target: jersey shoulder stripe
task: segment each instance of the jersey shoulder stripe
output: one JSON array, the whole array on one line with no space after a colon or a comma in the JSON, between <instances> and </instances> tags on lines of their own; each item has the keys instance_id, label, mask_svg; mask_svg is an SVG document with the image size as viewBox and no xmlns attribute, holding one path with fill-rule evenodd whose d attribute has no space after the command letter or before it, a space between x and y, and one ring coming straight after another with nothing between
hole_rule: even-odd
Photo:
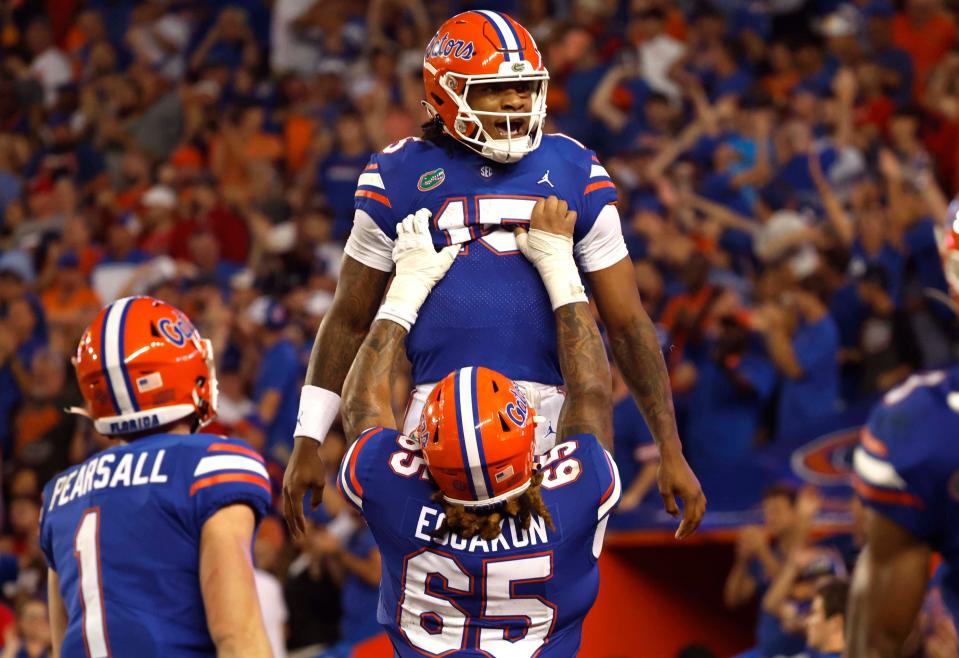
<instances>
[{"instance_id":1,"label":"jersey shoulder stripe","mask_svg":"<svg viewBox=\"0 0 959 658\"><path fill-rule=\"evenodd\" d=\"M608 189L615 189L615 184L610 180L598 180L587 185L584 191L584 195L588 195L599 190Z\"/></svg>"},{"instance_id":2,"label":"jersey shoulder stripe","mask_svg":"<svg viewBox=\"0 0 959 658\"><path fill-rule=\"evenodd\" d=\"M379 427L369 429L361 433L347 452L343 459L337 479L337 485L340 492L358 509L362 509L364 489L357 473L357 465L359 456L363 447L368 440L383 433L385 428Z\"/></svg>"},{"instance_id":3,"label":"jersey shoulder stripe","mask_svg":"<svg viewBox=\"0 0 959 658\"><path fill-rule=\"evenodd\" d=\"M364 209L372 215L382 230L381 222L389 222L389 213L378 216L381 210L384 214L386 209L392 210L395 205L403 206L403 194L397 192L402 189L402 182L409 172L407 162L418 161L432 149L437 148L432 143L416 137L408 137L386 147L381 151L372 155L369 162L359 177L354 196L355 208Z\"/></svg>"},{"instance_id":4,"label":"jersey shoulder stripe","mask_svg":"<svg viewBox=\"0 0 959 658\"><path fill-rule=\"evenodd\" d=\"M598 161L594 160L594 164L591 165L590 174L590 179L595 181L597 179L610 179L608 171L600 164L598 164Z\"/></svg>"},{"instance_id":5,"label":"jersey shoulder stripe","mask_svg":"<svg viewBox=\"0 0 959 658\"><path fill-rule=\"evenodd\" d=\"M887 505L895 505L909 507L917 509L924 509L925 505L919 497L906 491L890 490L873 486L864 481L859 475L854 475L852 481L854 490L864 499L869 502Z\"/></svg>"},{"instance_id":6,"label":"jersey shoulder stripe","mask_svg":"<svg viewBox=\"0 0 959 658\"><path fill-rule=\"evenodd\" d=\"M859 477L873 485L892 489L905 490L907 486L906 482L898 472L893 464L886 460L873 455L867 450L860 446L854 453L853 463L855 471Z\"/></svg>"},{"instance_id":7,"label":"jersey shoulder stripe","mask_svg":"<svg viewBox=\"0 0 959 658\"><path fill-rule=\"evenodd\" d=\"M600 499L600 504L598 510L598 518L601 519L607 515L619 501L621 494L621 483L618 470L612 457L604 448L602 451L610 474L611 481L609 486Z\"/></svg>"},{"instance_id":8,"label":"jersey shoulder stripe","mask_svg":"<svg viewBox=\"0 0 959 658\"><path fill-rule=\"evenodd\" d=\"M358 179L358 187L375 188L385 191L385 186L381 175L374 171L370 172L366 171L360 175Z\"/></svg>"},{"instance_id":9,"label":"jersey shoulder stripe","mask_svg":"<svg viewBox=\"0 0 959 658\"><path fill-rule=\"evenodd\" d=\"M389 199L383 194L365 189L358 189L355 193L355 198L368 198L381 204L388 208L392 209L392 205Z\"/></svg>"},{"instance_id":10,"label":"jersey shoulder stripe","mask_svg":"<svg viewBox=\"0 0 959 658\"><path fill-rule=\"evenodd\" d=\"M226 484L250 484L259 487L265 491L268 495L272 496L272 490L268 480L264 480L261 476L248 473L223 473L225 474L215 475L199 479L194 482L191 487L189 493L191 497L199 491L215 485Z\"/></svg>"},{"instance_id":11,"label":"jersey shoulder stripe","mask_svg":"<svg viewBox=\"0 0 959 658\"><path fill-rule=\"evenodd\" d=\"M221 454L201 458L197 464L193 474L194 478L216 472L225 471L243 471L255 473L268 480L269 476L263 463L244 455L232 454Z\"/></svg>"},{"instance_id":12,"label":"jersey shoulder stripe","mask_svg":"<svg viewBox=\"0 0 959 658\"><path fill-rule=\"evenodd\" d=\"M881 457L886 457L888 454L888 448L885 443L875 436L870 429L867 427L862 430L860 437L861 446L871 454Z\"/></svg>"},{"instance_id":13,"label":"jersey shoulder stripe","mask_svg":"<svg viewBox=\"0 0 959 658\"><path fill-rule=\"evenodd\" d=\"M254 450L241 442L210 436L211 441L205 448L200 454L192 473L192 482L188 493L192 498L198 492L216 485L250 484L263 490L272 497L272 488L269 474L266 468L264 458Z\"/></svg>"}]
</instances>

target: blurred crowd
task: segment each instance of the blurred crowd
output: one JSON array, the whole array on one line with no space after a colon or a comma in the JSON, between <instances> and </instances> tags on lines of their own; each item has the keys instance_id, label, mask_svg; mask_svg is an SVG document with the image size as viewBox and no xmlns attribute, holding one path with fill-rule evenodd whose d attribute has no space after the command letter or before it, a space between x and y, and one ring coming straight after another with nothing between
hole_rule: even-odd
<instances>
[{"instance_id":1,"label":"blurred crowd","mask_svg":"<svg viewBox=\"0 0 959 658\"><path fill-rule=\"evenodd\" d=\"M39 614L44 569L35 541L41 484L55 472L105 446L87 422L60 411L80 402L69 361L80 333L102 305L129 294L151 294L182 308L215 345L221 396L219 421L212 430L244 438L267 456L277 488L291 447L299 390L315 330L330 304L352 215L354 187L371 153L420 130L423 51L437 25L460 9L490 8L509 12L533 32L550 71L548 131L561 131L594 148L618 185L620 213L644 303L661 330L687 454L697 470L747 459L757 445L792 440L829 415L888 390L917 370L955 361L957 330L933 231L959 184L959 61L955 13L938 0L494 0L477 4L466 0L3 0L0 9L0 433L5 501L0 542L0 630L6 628L4 656L45 656L48 631ZM294 547L277 519L266 521L255 546L262 594L271 600L273 642L297 655L342 655L349 644L369 635L380 559L365 527L341 508L330 486L306 539ZM622 381L615 376L617 457L626 484L622 509L636 508L655 482L655 450ZM746 531L741 559L767 568L770 545L801 572L813 558L787 551L792 539ZM773 573L752 568L729 601L747 598ZM335 434L324 447L331 465L342 457L344 438ZM408 379L396 379L397 405L408 395ZM835 591L819 603L834 607Z\"/></svg>"},{"instance_id":2,"label":"blurred crowd","mask_svg":"<svg viewBox=\"0 0 959 658\"><path fill-rule=\"evenodd\" d=\"M840 658L845 655L846 610L852 571L865 540L865 509L857 499L851 499L852 532L824 536L815 529L815 520L823 502L813 487L798 489L784 482L768 487L761 502L763 521L761 525L740 528L735 545L735 557L724 587L724 603L731 609L756 600L759 609L754 648L735 658L774 658L778 656L809 658ZM918 618L901 655L917 658L956 658L959 654L959 643L955 623L943 602L938 577L934 577Z\"/></svg>"}]
</instances>

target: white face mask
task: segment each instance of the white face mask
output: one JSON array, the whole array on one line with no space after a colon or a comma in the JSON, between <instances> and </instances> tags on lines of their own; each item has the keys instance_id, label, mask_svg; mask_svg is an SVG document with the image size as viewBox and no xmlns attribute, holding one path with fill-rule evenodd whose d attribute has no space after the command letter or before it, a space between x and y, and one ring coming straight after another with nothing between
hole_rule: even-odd
<instances>
[{"instance_id":1,"label":"white face mask","mask_svg":"<svg viewBox=\"0 0 959 658\"><path fill-rule=\"evenodd\" d=\"M546 113L546 95L549 76L548 71L534 71L528 62L505 62L500 65L500 72L495 75L469 76L448 73L441 77L440 84L457 105L458 114L452 126L445 126L446 130L480 155L499 163L516 162L540 146ZM522 82L538 83L532 94L532 109L528 112L494 112L473 110L466 100L471 87L487 83ZM507 124L495 134L490 134L483 126L481 118L490 116L502 118ZM525 130L514 131L514 122L525 122ZM430 103L424 102L431 116L438 113Z\"/></svg>"}]
</instances>

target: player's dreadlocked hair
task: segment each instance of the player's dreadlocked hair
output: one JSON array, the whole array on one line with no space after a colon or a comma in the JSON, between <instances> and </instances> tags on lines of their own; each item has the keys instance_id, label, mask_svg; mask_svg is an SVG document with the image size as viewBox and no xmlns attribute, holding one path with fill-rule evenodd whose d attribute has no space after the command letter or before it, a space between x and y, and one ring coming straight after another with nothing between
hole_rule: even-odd
<instances>
[{"instance_id":1,"label":"player's dreadlocked hair","mask_svg":"<svg viewBox=\"0 0 959 658\"><path fill-rule=\"evenodd\" d=\"M421 125L422 137L424 140L432 142L438 145L442 145L445 140L450 139L444 128L444 123L438 114L432 117L426 122Z\"/></svg>"},{"instance_id":2,"label":"player's dreadlocked hair","mask_svg":"<svg viewBox=\"0 0 959 658\"><path fill-rule=\"evenodd\" d=\"M433 500L443 506L445 514L444 520L440 527L432 533L433 539L441 539L450 533L455 533L465 540L477 535L486 540L496 539L501 533L500 523L508 516L517 519L524 530L528 530L533 514L540 516L551 530L556 530L553 521L542 499L541 492L542 473L537 471L532 476L530 486L519 495L491 508L486 508L481 511L471 511L462 505L453 504L446 501L440 491L434 493Z\"/></svg>"}]
</instances>

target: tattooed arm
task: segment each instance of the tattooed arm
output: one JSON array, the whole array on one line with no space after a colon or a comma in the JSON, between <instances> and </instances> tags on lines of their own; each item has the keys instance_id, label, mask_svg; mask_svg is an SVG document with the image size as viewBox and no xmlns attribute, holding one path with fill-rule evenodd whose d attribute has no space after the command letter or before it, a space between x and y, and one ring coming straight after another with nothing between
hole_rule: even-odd
<instances>
[{"instance_id":1,"label":"tattooed arm","mask_svg":"<svg viewBox=\"0 0 959 658\"><path fill-rule=\"evenodd\" d=\"M429 210L421 210L405 219L397 227L398 236L393 251L393 257L396 264L396 275L370 331L361 345L344 384L343 393L342 416L347 440L352 441L363 431L372 427L397 427L391 404L392 368L402 347L404 338L416 320L419 310L437 281L444 276L452 264L459 250L459 246L448 246L436 252L429 231Z\"/></svg>"},{"instance_id":2,"label":"tattooed arm","mask_svg":"<svg viewBox=\"0 0 959 658\"><path fill-rule=\"evenodd\" d=\"M676 497L683 501L683 519L675 536L680 540L696 530L705 512L706 501L699 482L685 460L676 424L668 375L655 328L642 306L631 261L625 258L610 267L587 274L587 278L605 328L613 356L632 394L641 410L660 453L658 484L666 511L677 517L679 513Z\"/></svg>"},{"instance_id":3,"label":"tattooed arm","mask_svg":"<svg viewBox=\"0 0 959 658\"><path fill-rule=\"evenodd\" d=\"M531 214L529 232L519 226L515 229L518 248L538 271L549 296L556 320L559 361L567 392L557 427L559 440L578 434L594 434L607 449L612 449L611 417L612 413L610 372L603 347L573 256L573 234L577 213L568 209L567 203L554 196L537 201Z\"/></svg>"},{"instance_id":4,"label":"tattooed arm","mask_svg":"<svg viewBox=\"0 0 959 658\"><path fill-rule=\"evenodd\" d=\"M397 424L392 409L391 400L392 368L403 345L407 332L405 328L390 320L382 319L375 322L361 345L343 386L343 404L341 410L345 435L351 441L363 431L372 427L395 428Z\"/></svg>"},{"instance_id":5,"label":"tattooed arm","mask_svg":"<svg viewBox=\"0 0 959 658\"><path fill-rule=\"evenodd\" d=\"M642 412L660 453L681 449L676 423L668 375L655 328L642 306L636 286L633 267L628 258L612 266L586 275L607 333L612 353L625 381Z\"/></svg>"},{"instance_id":6,"label":"tattooed arm","mask_svg":"<svg viewBox=\"0 0 959 658\"><path fill-rule=\"evenodd\" d=\"M610 374L605 351L588 303L571 303L555 309L559 359L567 393L560 415L557 430L558 442L577 434L592 434L599 438L605 448L612 452L612 408Z\"/></svg>"}]
</instances>

